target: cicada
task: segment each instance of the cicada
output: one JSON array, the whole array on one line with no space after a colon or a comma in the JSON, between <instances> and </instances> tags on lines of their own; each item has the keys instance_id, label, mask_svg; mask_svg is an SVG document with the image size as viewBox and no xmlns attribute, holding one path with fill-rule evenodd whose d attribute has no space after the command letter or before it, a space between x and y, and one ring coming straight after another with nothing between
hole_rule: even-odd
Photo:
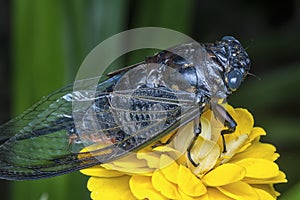
<instances>
[{"instance_id":1,"label":"cicada","mask_svg":"<svg viewBox=\"0 0 300 200\"><path fill-rule=\"evenodd\" d=\"M206 109L211 109L218 120L223 121L227 129L220 132L223 139L224 151L226 151L226 142L223 135L233 132L237 124L227 111L220 105L220 101L225 101L230 94L238 88L249 72L250 68L250 60L247 53L238 40L231 36L225 36L218 42L201 44L194 42L183 44L161 51L139 63L111 72L100 78L94 90L89 88L89 79L79 81L64 87L45 97L22 114L0 126L0 179L23 180L45 178L63 174L100 164L107 163L126 156L130 152L135 152L156 141L172 131L194 120L197 121L195 128L194 141L200 133L199 117ZM82 148L99 143L101 147L90 152L82 152ZM193 140L187 150L188 154L193 146ZM80 87L74 87L75 83L79 83ZM198 165L191 160L193 159L189 156L192 163Z\"/></svg>"}]
</instances>

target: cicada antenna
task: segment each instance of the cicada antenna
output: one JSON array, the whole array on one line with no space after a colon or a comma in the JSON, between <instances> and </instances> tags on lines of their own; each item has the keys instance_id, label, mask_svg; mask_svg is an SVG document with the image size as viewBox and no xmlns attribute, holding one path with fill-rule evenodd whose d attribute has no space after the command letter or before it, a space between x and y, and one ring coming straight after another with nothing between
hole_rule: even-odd
<instances>
[{"instance_id":1,"label":"cicada antenna","mask_svg":"<svg viewBox=\"0 0 300 200\"><path fill-rule=\"evenodd\" d=\"M246 50L248 50L249 47L253 45L254 41L254 39L251 39L250 42L251 43L243 48Z\"/></svg>"},{"instance_id":2,"label":"cicada antenna","mask_svg":"<svg viewBox=\"0 0 300 200\"><path fill-rule=\"evenodd\" d=\"M262 79L258 76L252 73L248 72L247 75L257 78L259 80L260 80Z\"/></svg>"},{"instance_id":3,"label":"cicada antenna","mask_svg":"<svg viewBox=\"0 0 300 200\"><path fill-rule=\"evenodd\" d=\"M247 75L254 77L259 80L260 80L262 79L258 76L250 72L248 72ZM254 39L251 39L250 42L250 44L243 49L248 50L249 47L253 45L254 41Z\"/></svg>"}]
</instances>

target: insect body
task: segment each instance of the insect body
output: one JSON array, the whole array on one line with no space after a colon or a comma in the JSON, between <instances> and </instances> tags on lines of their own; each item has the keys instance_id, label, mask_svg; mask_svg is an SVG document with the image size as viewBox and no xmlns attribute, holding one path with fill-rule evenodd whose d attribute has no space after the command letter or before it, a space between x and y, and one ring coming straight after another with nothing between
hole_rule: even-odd
<instances>
[{"instance_id":1,"label":"insect body","mask_svg":"<svg viewBox=\"0 0 300 200\"><path fill-rule=\"evenodd\" d=\"M69 85L57 91L46 97L19 116L0 127L0 178L16 180L36 179L54 176L112 161L125 155L129 152L136 151L153 142L172 131L198 118L205 109L212 109L216 117L224 122L228 129L223 131L221 135L234 131L237 124L231 116L218 104L219 100L224 100L234 91L238 88L250 69L250 61L247 54L239 42L234 37L226 36L219 41L210 44L186 43L160 52L140 63L108 74L106 78L99 81L95 90L90 89L89 84L85 84L73 90L73 85ZM87 146L101 144L101 148L85 153L79 151ZM195 129L195 139L200 133L198 125ZM226 144L223 137L224 151L226 151ZM188 149L188 153L193 146L192 141ZM86 79L80 83L89 83ZM197 165L192 159L188 154L193 164Z\"/></svg>"}]
</instances>

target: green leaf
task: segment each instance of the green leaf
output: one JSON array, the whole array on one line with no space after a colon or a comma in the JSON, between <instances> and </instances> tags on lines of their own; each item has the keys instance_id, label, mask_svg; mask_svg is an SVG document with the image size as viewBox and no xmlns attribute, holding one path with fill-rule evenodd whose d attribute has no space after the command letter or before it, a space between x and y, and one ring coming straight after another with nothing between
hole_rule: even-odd
<instances>
[{"instance_id":1,"label":"green leaf","mask_svg":"<svg viewBox=\"0 0 300 200\"><path fill-rule=\"evenodd\" d=\"M282 195L279 199L282 200L299 200L300 198L300 183L298 183L283 194Z\"/></svg>"}]
</instances>

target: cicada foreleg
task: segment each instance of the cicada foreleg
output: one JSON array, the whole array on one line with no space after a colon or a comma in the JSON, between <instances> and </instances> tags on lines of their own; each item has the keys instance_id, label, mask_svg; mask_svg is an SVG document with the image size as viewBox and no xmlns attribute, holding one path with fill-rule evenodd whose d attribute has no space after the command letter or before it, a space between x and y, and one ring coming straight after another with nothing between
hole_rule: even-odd
<instances>
[{"instance_id":1,"label":"cicada foreleg","mask_svg":"<svg viewBox=\"0 0 300 200\"><path fill-rule=\"evenodd\" d=\"M200 122L199 117L198 117L194 119L194 125L195 123L194 130L194 135L191 142L188 147L187 150L187 157L194 166L196 167L200 164L194 161L191 155L191 151L198 137L201 133L201 126ZM175 137L176 135L176 133L174 133L166 142L162 142L160 141L158 142L154 145L151 147L153 148L164 145L167 145L171 143Z\"/></svg>"},{"instance_id":2,"label":"cicada foreleg","mask_svg":"<svg viewBox=\"0 0 300 200\"><path fill-rule=\"evenodd\" d=\"M224 123L224 127L225 125L227 128L226 130L222 130L221 133L222 140L223 146L223 153L227 152L226 143L224 135L233 133L236 129L237 124L235 120L233 118L225 109L225 108L218 104L214 104L213 106L212 104L212 110L214 114L215 117L220 121Z\"/></svg>"},{"instance_id":3,"label":"cicada foreleg","mask_svg":"<svg viewBox=\"0 0 300 200\"><path fill-rule=\"evenodd\" d=\"M199 163L196 163L193 159L191 155L191 151L198 137L201 133L201 126L199 117L198 117L194 119L194 125L195 123L194 130L194 136L192 140L187 149L187 157L190 161L195 167L199 166Z\"/></svg>"}]
</instances>

